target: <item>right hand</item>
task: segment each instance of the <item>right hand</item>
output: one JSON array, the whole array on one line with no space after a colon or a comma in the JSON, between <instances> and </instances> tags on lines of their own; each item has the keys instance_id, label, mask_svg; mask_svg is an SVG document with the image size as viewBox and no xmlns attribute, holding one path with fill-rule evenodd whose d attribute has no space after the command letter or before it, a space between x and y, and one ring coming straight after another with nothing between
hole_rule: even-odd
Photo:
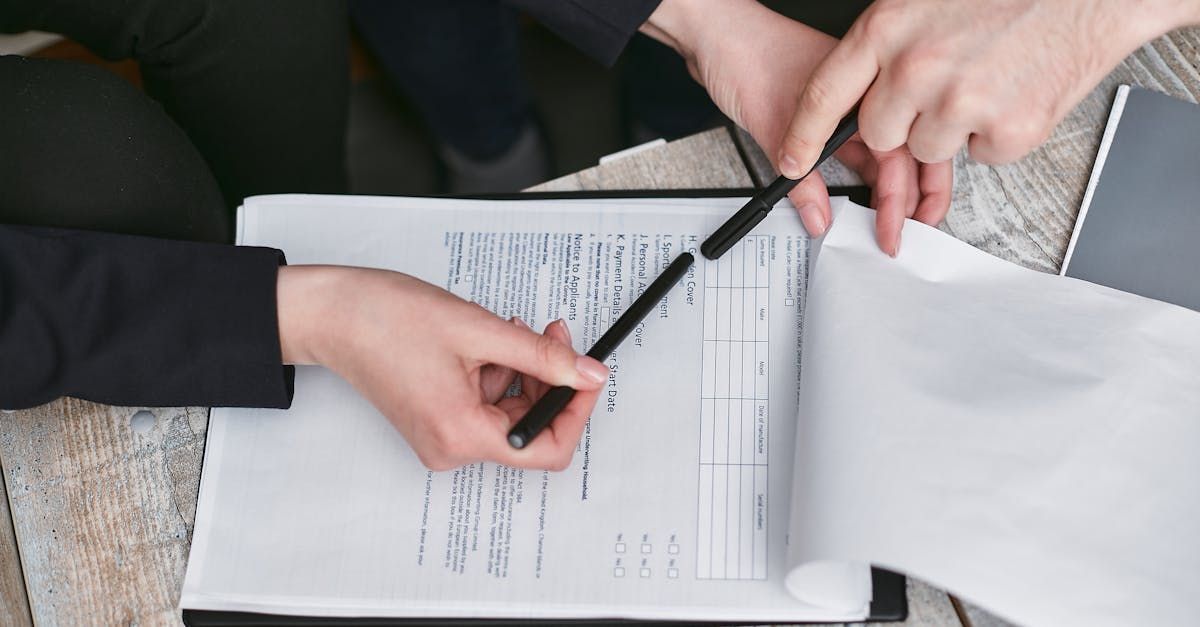
<instances>
[{"instance_id":1,"label":"right hand","mask_svg":"<svg viewBox=\"0 0 1200 627\"><path fill-rule=\"evenodd\" d=\"M1200 20L1200 4L1173 0L994 0L990 2L942 0L878 0L863 12L846 35L810 75L780 147L780 159L793 163L796 174L815 161L828 137L843 114L861 100L858 117L863 140L872 150L887 151L905 145L921 162L934 163L952 159L965 144L974 160L994 164L1018 160L1046 140L1060 120L1126 56L1145 42L1173 28Z\"/></svg>"},{"instance_id":2,"label":"right hand","mask_svg":"<svg viewBox=\"0 0 1200 627\"><path fill-rule=\"evenodd\" d=\"M329 266L288 266L280 269L277 285L281 346L285 363L322 365L338 373L374 404L405 437L425 466L438 471L480 461L493 461L516 467L560 470L567 467L609 371L602 363L573 351L566 325L558 320L539 335L519 321L507 321L444 290L404 274L382 270ZM507 432L550 385L567 385L580 391L552 424L525 448L517 451L507 443ZM517 376L522 377L522 395L508 398L505 393Z\"/></svg>"}]
</instances>

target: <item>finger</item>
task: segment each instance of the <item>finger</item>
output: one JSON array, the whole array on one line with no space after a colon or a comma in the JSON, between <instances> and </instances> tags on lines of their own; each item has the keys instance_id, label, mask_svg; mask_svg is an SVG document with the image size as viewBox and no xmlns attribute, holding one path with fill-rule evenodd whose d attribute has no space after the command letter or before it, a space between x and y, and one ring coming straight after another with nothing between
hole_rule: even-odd
<instances>
[{"instance_id":1,"label":"finger","mask_svg":"<svg viewBox=\"0 0 1200 627\"><path fill-rule=\"evenodd\" d=\"M892 87L887 71L884 69L864 97L858 113L859 133L864 143L873 150L883 152L895 150L906 143L917 114L915 106L897 90Z\"/></svg>"},{"instance_id":2,"label":"finger","mask_svg":"<svg viewBox=\"0 0 1200 627\"><path fill-rule=\"evenodd\" d=\"M517 374L512 368L490 364L481 367L480 378L481 399L484 403L493 404L500 400L515 381Z\"/></svg>"},{"instance_id":3,"label":"finger","mask_svg":"<svg viewBox=\"0 0 1200 627\"><path fill-rule=\"evenodd\" d=\"M485 364L480 371L480 381L482 401L490 404L498 401L514 383L517 373L511 368L494 364ZM515 316L510 318L510 322L519 328L528 328L526 324L521 318Z\"/></svg>"},{"instance_id":4,"label":"finger","mask_svg":"<svg viewBox=\"0 0 1200 627\"><path fill-rule=\"evenodd\" d=\"M919 182L922 197L913 216L914 219L933 226L940 224L947 214L952 200L953 180L953 161L946 161L941 163L925 164L920 167Z\"/></svg>"},{"instance_id":5,"label":"finger","mask_svg":"<svg viewBox=\"0 0 1200 627\"><path fill-rule=\"evenodd\" d=\"M869 89L879 70L876 56L868 41L849 36L832 50L811 75L799 99L790 125L784 135L778 158L780 173L789 178L796 179L812 168L839 121Z\"/></svg>"},{"instance_id":6,"label":"finger","mask_svg":"<svg viewBox=\"0 0 1200 627\"><path fill-rule=\"evenodd\" d=\"M805 228L811 237L818 237L824 234L832 220L830 201L826 184L819 172L813 172L798 184L788 195L792 203L796 207Z\"/></svg>"},{"instance_id":7,"label":"finger","mask_svg":"<svg viewBox=\"0 0 1200 627\"><path fill-rule=\"evenodd\" d=\"M918 115L912 126L908 141L908 150L921 163L939 163L951 160L967 141L968 133L965 129L936 114L926 112Z\"/></svg>"},{"instance_id":8,"label":"finger","mask_svg":"<svg viewBox=\"0 0 1200 627\"><path fill-rule=\"evenodd\" d=\"M982 129L972 134L968 141L968 150L973 159L986 164L997 165L1011 162L1023 157L1046 140L1055 125L1043 123L1047 116L1040 116L1035 113L1024 114L984 125Z\"/></svg>"},{"instance_id":9,"label":"finger","mask_svg":"<svg viewBox=\"0 0 1200 627\"><path fill-rule=\"evenodd\" d=\"M856 172L867 186L873 188L877 179L877 161L873 153L860 141L850 141L845 144L835 155L839 161Z\"/></svg>"},{"instance_id":10,"label":"finger","mask_svg":"<svg viewBox=\"0 0 1200 627\"><path fill-rule=\"evenodd\" d=\"M916 208L910 206L912 189L917 185L917 174L915 161L903 149L877 155L879 172L875 188L876 204L876 232L878 245L887 254L894 257L898 252L900 244L900 235L904 220Z\"/></svg>"},{"instance_id":11,"label":"finger","mask_svg":"<svg viewBox=\"0 0 1200 627\"><path fill-rule=\"evenodd\" d=\"M599 394L598 390L578 392L569 404L558 414L547 428L522 449L515 449L507 441L507 433L528 407L515 403L503 408L496 406L486 406L481 410L488 428L476 429L477 437L472 444L478 458L491 460L514 467L561 470L568 467Z\"/></svg>"},{"instance_id":12,"label":"finger","mask_svg":"<svg viewBox=\"0 0 1200 627\"><path fill-rule=\"evenodd\" d=\"M913 159L911 160L911 184L908 188L906 197L905 208L905 216L910 219L915 212L921 197L921 193L919 184L920 168L920 164Z\"/></svg>"},{"instance_id":13,"label":"finger","mask_svg":"<svg viewBox=\"0 0 1200 627\"><path fill-rule=\"evenodd\" d=\"M533 399L526 395L523 387L521 395L512 397L506 397L494 404L504 412L507 417L507 422L505 426L505 433L512 429L524 416L530 409L533 404Z\"/></svg>"},{"instance_id":14,"label":"finger","mask_svg":"<svg viewBox=\"0 0 1200 627\"><path fill-rule=\"evenodd\" d=\"M522 376L522 394L531 402L543 396L550 386L533 376ZM565 322L561 319L548 324L544 331L545 335L570 348L571 342L570 332Z\"/></svg>"},{"instance_id":15,"label":"finger","mask_svg":"<svg viewBox=\"0 0 1200 627\"><path fill-rule=\"evenodd\" d=\"M509 324L494 316L482 316L462 330L460 338L465 354L486 363L508 366L551 385L564 385L579 389L597 389L607 381L608 371L603 364L587 356L579 355L569 346L549 336Z\"/></svg>"}]
</instances>

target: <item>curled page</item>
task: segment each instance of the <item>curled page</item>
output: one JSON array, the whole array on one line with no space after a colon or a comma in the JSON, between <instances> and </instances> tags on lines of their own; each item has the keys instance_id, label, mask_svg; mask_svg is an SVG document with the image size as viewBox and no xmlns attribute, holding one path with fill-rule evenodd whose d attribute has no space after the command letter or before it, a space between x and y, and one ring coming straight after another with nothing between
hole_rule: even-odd
<instances>
[{"instance_id":1,"label":"curled page","mask_svg":"<svg viewBox=\"0 0 1200 627\"><path fill-rule=\"evenodd\" d=\"M1031 271L995 258L922 224L907 222L900 256L891 260L875 246L873 212L842 201L815 262L806 311L789 560L793 565L817 561L869 562L901 570L945 587L1011 619L1028 624L1184 624L1200 615L1200 363L1200 313L1080 281Z\"/></svg>"}]
</instances>

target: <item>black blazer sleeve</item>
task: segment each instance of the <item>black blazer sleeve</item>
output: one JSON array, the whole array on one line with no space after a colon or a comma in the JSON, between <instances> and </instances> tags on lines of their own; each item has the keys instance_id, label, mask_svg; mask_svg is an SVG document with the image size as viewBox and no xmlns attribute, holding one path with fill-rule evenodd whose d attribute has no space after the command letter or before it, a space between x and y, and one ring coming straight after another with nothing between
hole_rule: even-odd
<instances>
[{"instance_id":1,"label":"black blazer sleeve","mask_svg":"<svg viewBox=\"0 0 1200 627\"><path fill-rule=\"evenodd\" d=\"M276 308L276 276L284 255L277 250L173 241L77 231L0 225L0 408L15 409L39 405L64 395L116 405L153 406L189 405L283 407L290 405L294 369L282 365Z\"/></svg>"},{"instance_id":2,"label":"black blazer sleeve","mask_svg":"<svg viewBox=\"0 0 1200 627\"><path fill-rule=\"evenodd\" d=\"M631 38L657 7L662 0L508 0L511 5L524 11L590 56L610 67Z\"/></svg>"}]
</instances>

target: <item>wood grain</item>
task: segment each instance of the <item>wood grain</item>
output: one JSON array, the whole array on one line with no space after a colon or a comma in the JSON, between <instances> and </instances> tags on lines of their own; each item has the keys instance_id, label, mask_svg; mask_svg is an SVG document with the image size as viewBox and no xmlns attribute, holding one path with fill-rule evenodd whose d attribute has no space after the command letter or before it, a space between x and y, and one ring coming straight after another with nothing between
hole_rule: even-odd
<instances>
[{"instance_id":1,"label":"wood grain","mask_svg":"<svg viewBox=\"0 0 1200 627\"><path fill-rule=\"evenodd\" d=\"M146 434L134 433L129 420L136 409L104 406L66 398L35 409L11 414L0 423L0 448L16 534L20 542L31 613L36 623L47 625L96 624L178 624L177 602L191 537L207 411L196 409L155 409L156 423Z\"/></svg>"},{"instance_id":2,"label":"wood grain","mask_svg":"<svg viewBox=\"0 0 1200 627\"><path fill-rule=\"evenodd\" d=\"M610 162L574 173L533 187L528 191L578 191L582 190L665 189L752 187L753 183L726 129L716 128Z\"/></svg>"},{"instance_id":3,"label":"wood grain","mask_svg":"<svg viewBox=\"0 0 1200 627\"><path fill-rule=\"evenodd\" d=\"M959 617L947 594L943 591L913 577L907 577L907 593L909 604L909 616L903 623L871 623L872 627L882 627L892 625L897 625L905 627L914 627L955 626L961 624Z\"/></svg>"},{"instance_id":4,"label":"wood grain","mask_svg":"<svg viewBox=\"0 0 1200 627\"><path fill-rule=\"evenodd\" d=\"M1117 85L1124 83L1142 86L1195 102L1200 94L1200 75L1195 67L1200 55L1200 29L1181 29L1143 46L1123 62L1069 114L1042 146L1017 163L993 167L968 161L963 154L957 158L954 203L943 229L960 239L993 254L1026 267L1056 273L1065 253Z\"/></svg>"},{"instance_id":5,"label":"wood grain","mask_svg":"<svg viewBox=\"0 0 1200 627\"><path fill-rule=\"evenodd\" d=\"M32 624L23 577L17 541L13 527L3 475L0 475L0 627L14 627ZM2 412L0 416L0 421L7 419L9 412ZM0 474L4 464L0 463Z\"/></svg>"}]
</instances>

